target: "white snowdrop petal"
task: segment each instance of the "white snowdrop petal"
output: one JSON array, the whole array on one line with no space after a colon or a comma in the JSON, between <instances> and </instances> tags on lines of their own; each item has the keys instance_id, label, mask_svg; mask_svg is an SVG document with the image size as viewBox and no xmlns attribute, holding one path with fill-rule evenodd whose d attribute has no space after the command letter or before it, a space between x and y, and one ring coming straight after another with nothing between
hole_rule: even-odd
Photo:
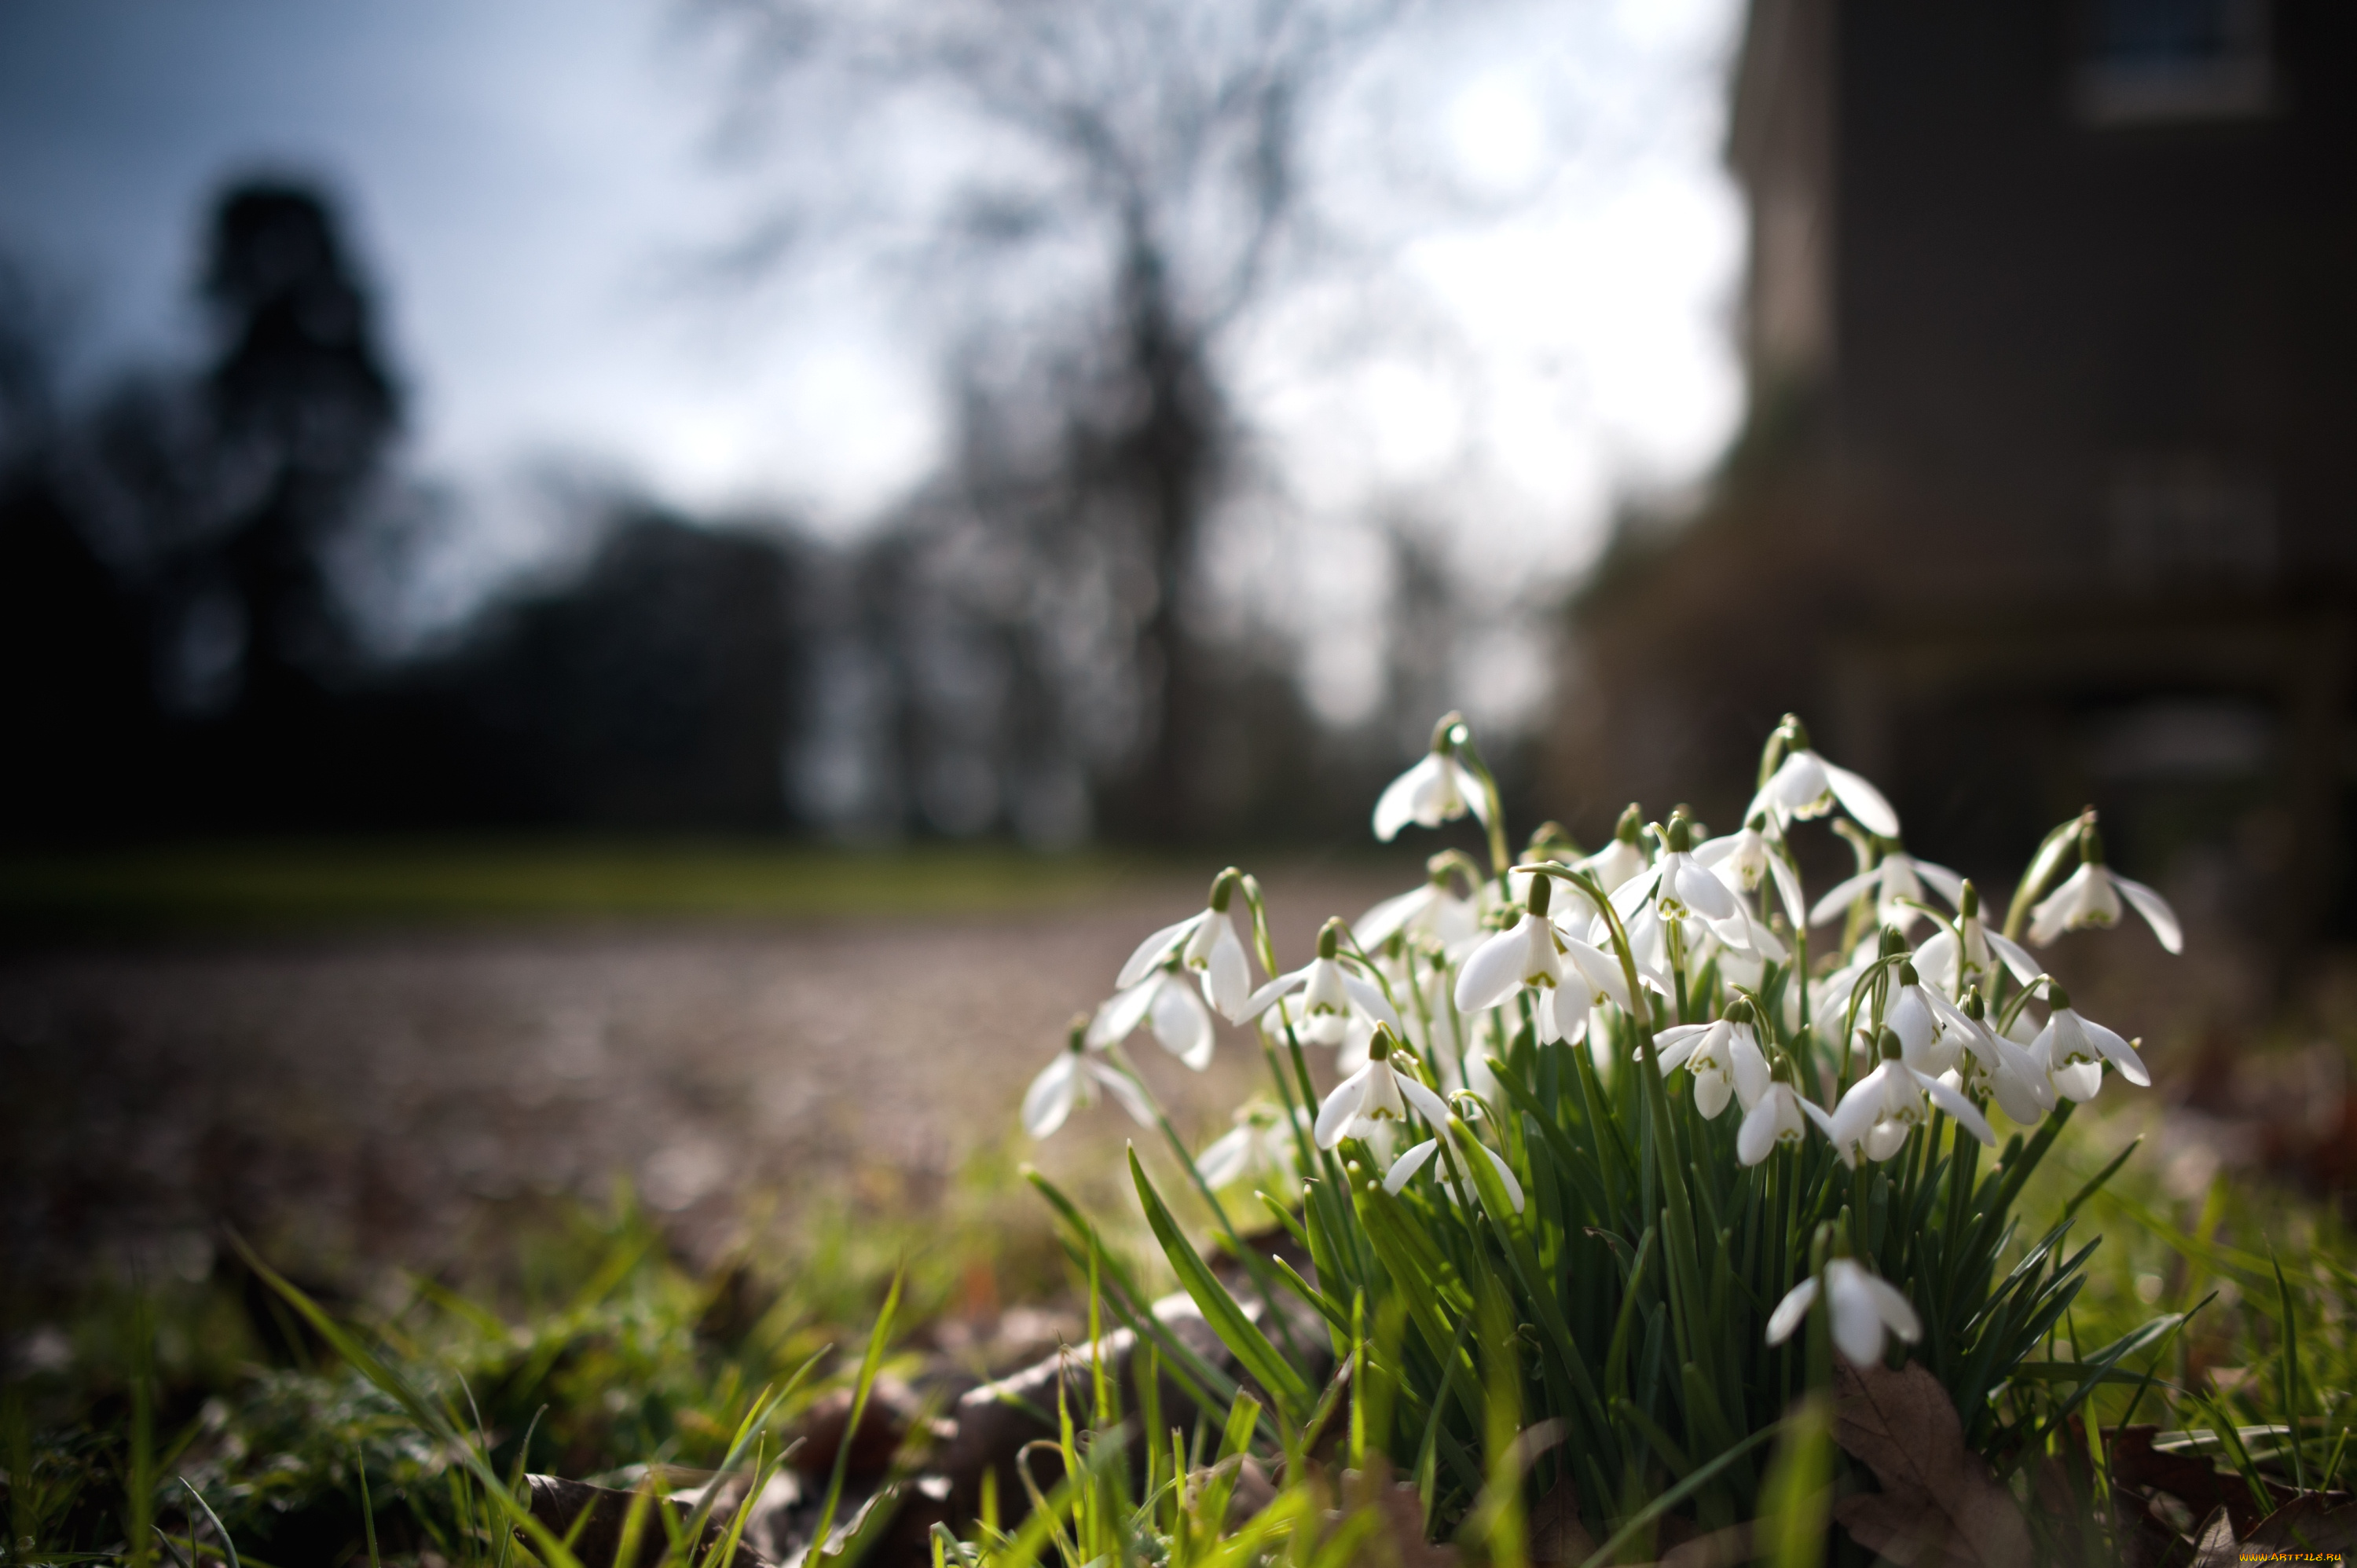
<instances>
[{"instance_id":1,"label":"white snowdrop petal","mask_svg":"<svg viewBox=\"0 0 2357 1568\"><path fill-rule=\"evenodd\" d=\"M1763 1161L1775 1145L1778 1125L1777 1107L1773 1096L1762 1098L1745 1113L1738 1131L1737 1148L1739 1162L1746 1166L1756 1165Z\"/></svg>"},{"instance_id":2,"label":"white snowdrop petal","mask_svg":"<svg viewBox=\"0 0 2357 1568\"><path fill-rule=\"evenodd\" d=\"M1216 1140L1197 1155L1195 1163L1199 1174L1207 1185L1216 1189L1226 1186L1244 1174L1250 1162L1253 1129L1239 1125Z\"/></svg>"},{"instance_id":3,"label":"white snowdrop petal","mask_svg":"<svg viewBox=\"0 0 2357 1568\"><path fill-rule=\"evenodd\" d=\"M1446 765L1453 776L1455 787L1464 806L1485 829L1490 825L1486 792L1470 771L1453 758L1447 759Z\"/></svg>"},{"instance_id":4,"label":"white snowdrop petal","mask_svg":"<svg viewBox=\"0 0 2357 1568\"><path fill-rule=\"evenodd\" d=\"M2181 927L2172 908L2157 891L2144 884L2113 873L2111 880L2117 890L2151 927L2164 949L2173 955L2181 954L2183 944Z\"/></svg>"},{"instance_id":5,"label":"white snowdrop petal","mask_svg":"<svg viewBox=\"0 0 2357 1568\"><path fill-rule=\"evenodd\" d=\"M1834 1272L1844 1260L1835 1260L1828 1265L1828 1292L1833 1340L1843 1355L1857 1366L1868 1366L1880 1359L1886 1328L1872 1294L1864 1288L1863 1282Z\"/></svg>"},{"instance_id":6,"label":"white snowdrop petal","mask_svg":"<svg viewBox=\"0 0 2357 1568\"><path fill-rule=\"evenodd\" d=\"M2094 1021L2082 1018L2082 1026L2088 1038L2118 1070L2126 1081L2138 1087L2149 1087L2151 1080L2139 1055L2130 1044L2115 1031Z\"/></svg>"},{"instance_id":7,"label":"white snowdrop petal","mask_svg":"<svg viewBox=\"0 0 2357 1568\"><path fill-rule=\"evenodd\" d=\"M2034 958L2018 943L1996 930L1987 930L1985 935L1990 950L2015 977L2018 982L2026 985L2041 972L2041 967Z\"/></svg>"},{"instance_id":8,"label":"white snowdrop petal","mask_svg":"<svg viewBox=\"0 0 2357 1568\"><path fill-rule=\"evenodd\" d=\"M1993 1133L1980 1111L1964 1095L1941 1079L1932 1078L1919 1072L1912 1075L1937 1105L1953 1118L1986 1146L1995 1147L1996 1142Z\"/></svg>"},{"instance_id":9,"label":"white snowdrop petal","mask_svg":"<svg viewBox=\"0 0 2357 1568\"><path fill-rule=\"evenodd\" d=\"M1359 1012L1370 1018L1388 1025L1397 1033L1405 1035L1405 1031L1399 1015L1379 987L1346 971L1342 976L1342 984L1347 994Z\"/></svg>"},{"instance_id":10,"label":"white snowdrop petal","mask_svg":"<svg viewBox=\"0 0 2357 1568\"><path fill-rule=\"evenodd\" d=\"M1867 831L1886 839L1896 839L1901 834L1898 814L1879 790L1862 776L1817 757L1827 787L1849 815Z\"/></svg>"},{"instance_id":11,"label":"white snowdrop petal","mask_svg":"<svg viewBox=\"0 0 2357 1568\"><path fill-rule=\"evenodd\" d=\"M1124 990L1142 981L1180 947L1211 914L1206 909L1154 933L1142 941L1123 967L1116 980L1116 990Z\"/></svg>"},{"instance_id":12,"label":"white snowdrop petal","mask_svg":"<svg viewBox=\"0 0 2357 1568\"><path fill-rule=\"evenodd\" d=\"M1104 1063L1090 1060L1082 1062L1082 1066L1105 1086L1134 1121L1143 1127L1154 1126L1156 1119L1154 1110L1142 1087L1125 1073Z\"/></svg>"},{"instance_id":13,"label":"white snowdrop petal","mask_svg":"<svg viewBox=\"0 0 2357 1568\"><path fill-rule=\"evenodd\" d=\"M1508 1163L1498 1154L1484 1144L1476 1142L1474 1145L1487 1159L1500 1179L1507 1194L1512 1210L1518 1215L1523 1214L1525 1205L1524 1193L1514 1173Z\"/></svg>"},{"instance_id":14,"label":"white snowdrop petal","mask_svg":"<svg viewBox=\"0 0 2357 1568\"><path fill-rule=\"evenodd\" d=\"M1366 911L1351 926L1353 940L1370 951L1380 946L1405 927L1432 903L1436 891L1427 884L1410 891L1382 901Z\"/></svg>"},{"instance_id":15,"label":"white snowdrop petal","mask_svg":"<svg viewBox=\"0 0 2357 1568\"><path fill-rule=\"evenodd\" d=\"M1184 983L1166 983L1158 988L1150 1016L1155 1036L1159 1044L1190 1069L1200 1071L1207 1068L1212 1057L1215 1045L1215 1032L1211 1015L1203 1001Z\"/></svg>"},{"instance_id":16,"label":"white snowdrop petal","mask_svg":"<svg viewBox=\"0 0 2357 1568\"><path fill-rule=\"evenodd\" d=\"M1357 1116L1365 1096L1370 1078L1380 1064L1371 1062L1339 1083L1320 1106L1313 1129L1314 1141L1321 1149L1330 1149L1338 1144L1353 1119Z\"/></svg>"},{"instance_id":17,"label":"white snowdrop petal","mask_svg":"<svg viewBox=\"0 0 2357 1568\"><path fill-rule=\"evenodd\" d=\"M1842 915L1860 897L1879 886L1879 872L1869 868L1844 880L1827 891L1809 911L1809 924L1813 926L1824 924Z\"/></svg>"},{"instance_id":18,"label":"white snowdrop petal","mask_svg":"<svg viewBox=\"0 0 2357 1568\"><path fill-rule=\"evenodd\" d=\"M1417 796L1426 779L1435 768L1438 758L1428 755L1392 781L1379 798L1372 813L1372 825L1378 841L1389 843L1414 817Z\"/></svg>"},{"instance_id":19,"label":"white snowdrop petal","mask_svg":"<svg viewBox=\"0 0 2357 1568\"><path fill-rule=\"evenodd\" d=\"M1434 1157L1438 1148L1437 1138L1433 1138L1415 1144L1399 1156L1392 1165L1382 1184L1387 1193L1396 1196L1423 1166Z\"/></svg>"},{"instance_id":20,"label":"white snowdrop petal","mask_svg":"<svg viewBox=\"0 0 2357 1568\"><path fill-rule=\"evenodd\" d=\"M1861 1289L1869 1299L1884 1326L1904 1342L1913 1343L1921 1337L1921 1326L1920 1317L1909 1298L1895 1286L1878 1276L1860 1269L1857 1276Z\"/></svg>"},{"instance_id":21,"label":"white snowdrop petal","mask_svg":"<svg viewBox=\"0 0 2357 1568\"><path fill-rule=\"evenodd\" d=\"M1402 1072L1393 1071L1392 1076L1399 1091L1405 1101L1436 1127L1445 1127L1448 1123L1449 1113L1447 1104L1437 1094L1415 1079Z\"/></svg>"},{"instance_id":22,"label":"white snowdrop petal","mask_svg":"<svg viewBox=\"0 0 2357 1568\"><path fill-rule=\"evenodd\" d=\"M1044 1139L1059 1129L1071 1113L1077 1092L1076 1069L1079 1058L1065 1050L1036 1077L1026 1094L1022 1108L1022 1120L1028 1133L1036 1139Z\"/></svg>"},{"instance_id":23,"label":"white snowdrop petal","mask_svg":"<svg viewBox=\"0 0 2357 1568\"><path fill-rule=\"evenodd\" d=\"M1915 872L1928 884L1953 908L1961 907L1964 879L1960 874L1947 867L1916 858L1912 863Z\"/></svg>"},{"instance_id":24,"label":"white snowdrop petal","mask_svg":"<svg viewBox=\"0 0 2357 1568\"><path fill-rule=\"evenodd\" d=\"M1088 1047L1100 1048L1127 1038L1149 1015L1164 987L1164 974L1151 972L1145 981L1122 991L1101 1004L1083 1039Z\"/></svg>"},{"instance_id":25,"label":"white snowdrop petal","mask_svg":"<svg viewBox=\"0 0 2357 1568\"><path fill-rule=\"evenodd\" d=\"M1813 1275L1800 1282L1779 1302L1766 1326L1765 1340L1771 1345L1782 1344L1802 1323L1819 1293L1819 1281Z\"/></svg>"},{"instance_id":26,"label":"white snowdrop petal","mask_svg":"<svg viewBox=\"0 0 2357 1568\"><path fill-rule=\"evenodd\" d=\"M1527 939L1519 921L1515 927L1487 939L1465 961L1458 973L1454 1000L1459 1013L1475 1013L1499 1004L1523 979L1523 963L1528 950Z\"/></svg>"}]
</instances>

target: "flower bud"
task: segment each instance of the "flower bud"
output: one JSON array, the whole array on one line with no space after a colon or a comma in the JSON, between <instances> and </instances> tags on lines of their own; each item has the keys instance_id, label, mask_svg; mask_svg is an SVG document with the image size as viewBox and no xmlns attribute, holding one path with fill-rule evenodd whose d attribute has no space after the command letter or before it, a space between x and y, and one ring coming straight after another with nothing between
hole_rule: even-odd
<instances>
[{"instance_id":1,"label":"flower bud","mask_svg":"<svg viewBox=\"0 0 2357 1568\"><path fill-rule=\"evenodd\" d=\"M1386 1060L1397 1045L1397 1038L1387 1023L1377 1022L1369 1045L1369 1055L1371 1061L1379 1062Z\"/></svg>"},{"instance_id":2,"label":"flower bud","mask_svg":"<svg viewBox=\"0 0 2357 1568\"><path fill-rule=\"evenodd\" d=\"M1329 919L1321 929L1318 940L1317 955L1320 960L1333 960L1338 956L1341 933L1347 929L1345 921L1338 917Z\"/></svg>"},{"instance_id":3,"label":"flower bud","mask_svg":"<svg viewBox=\"0 0 2357 1568\"><path fill-rule=\"evenodd\" d=\"M1615 838L1625 843L1635 844L1641 842L1644 824L1641 810L1637 803L1631 802L1624 810L1618 821L1614 832Z\"/></svg>"},{"instance_id":4,"label":"flower bud","mask_svg":"<svg viewBox=\"0 0 2357 1568\"><path fill-rule=\"evenodd\" d=\"M1242 879L1242 873L1235 866L1229 866L1218 875L1211 886L1208 907L1215 913L1226 913Z\"/></svg>"},{"instance_id":5,"label":"flower bud","mask_svg":"<svg viewBox=\"0 0 2357 1568\"><path fill-rule=\"evenodd\" d=\"M1919 973L1910 961L1902 961L1897 969L1898 982L1902 988L1916 986L1921 983Z\"/></svg>"},{"instance_id":6,"label":"flower bud","mask_svg":"<svg viewBox=\"0 0 2357 1568\"><path fill-rule=\"evenodd\" d=\"M1528 900L1529 912L1534 916L1544 918L1548 913L1551 904L1553 877L1543 873L1535 873L1531 875Z\"/></svg>"},{"instance_id":7,"label":"flower bud","mask_svg":"<svg viewBox=\"0 0 2357 1568\"><path fill-rule=\"evenodd\" d=\"M1880 957L1888 959L1900 956L1910 950L1902 932L1892 927L1884 927L1881 931L1878 946Z\"/></svg>"},{"instance_id":8,"label":"flower bud","mask_svg":"<svg viewBox=\"0 0 2357 1568\"><path fill-rule=\"evenodd\" d=\"M1085 1050L1086 1036L1092 1021L1091 1015L1085 1013L1075 1014L1068 1028L1068 1049L1077 1056Z\"/></svg>"},{"instance_id":9,"label":"flower bud","mask_svg":"<svg viewBox=\"0 0 2357 1568\"><path fill-rule=\"evenodd\" d=\"M1895 1030L1886 1026L1880 1031L1879 1043L1879 1055L1883 1060L1900 1060L1903 1053L1902 1043Z\"/></svg>"},{"instance_id":10,"label":"flower bud","mask_svg":"<svg viewBox=\"0 0 2357 1568\"><path fill-rule=\"evenodd\" d=\"M1430 749L1437 754L1447 756L1469 738L1462 714L1453 710L1437 720L1433 732Z\"/></svg>"},{"instance_id":11,"label":"flower bud","mask_svg":"<svg viewBox=\"0 0 2357 1568\"><path fill-rule=\"evenodd\" d=\"M1792 750L1813 750L1809 735L1804 724L1796 714L1787 713L1782 718L1780 728Z\"/></svg>"},{"instance_id":12,"label":"flower bud","mask_svg":"<svg viewBox=\"0 0 2357 1568\"><path fill-rule=\"evenodd\" d=\"M1959 905L1960 918L1970 918L1977 915L1980 909L1980 897L1975 884L1969 878L1963 883Z\"/></svg>"},{"instance_id":13,"label":"flower bud","mask_svg":"<svg viewBox=\"0 0 2357 1568\"><path fill-rule=\"evenodd\" d=\"M1692 829L1690 821L1684 814L1674 814L1666 829L1665 846L1671 853L1686 853L1692 849Z\"/></svg>"},{"instance_id":14,"label":"flower bud","mask_svg":"<svg viewBox=\"0 0 2357 1568\"><path fill-rule=\"evenodd\" d=\"M1730 1025L1738 1026L1749 1026L1754 1023L1756 1016L1755 1009L1749 999L1738 995L1728 1004L1722 1015L1723 1019Z\"/></svg>"},{"instance_id":15,"label":"flower bud","mask_svg":"<svg viewBox=\"0 0 2357 1568\"><path fill-rule=\"evenodd\" d=\"M2080 835L2079 845L2082 863L2102 866L2105 861L2104 846L2091 807L2086 816Z\"/></svg>"},{"instance_id":16,"label":"flower bud","mask_svg":"<svg viewBox=\"0 0 2357 1568\"><path fill-rule=\"evenodd\" d=\"M2050 979L2047 987L2047 1000L2050 1009L2069 1009L2072 1005L2068 993L2059 983L2055 983Z\"/></svg>"}]
</instances>

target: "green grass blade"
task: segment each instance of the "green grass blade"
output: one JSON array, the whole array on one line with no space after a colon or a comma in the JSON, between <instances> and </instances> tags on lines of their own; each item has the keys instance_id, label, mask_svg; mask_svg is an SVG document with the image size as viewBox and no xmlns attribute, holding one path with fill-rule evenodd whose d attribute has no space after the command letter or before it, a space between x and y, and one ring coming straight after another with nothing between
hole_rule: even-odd
<instances>
[{"instance_id":1,"label":"green grass blade","mask_svg":"<svg viewBox=\"0 0 2357 1568\"><path fill-rule=\"evenodd\" d=\"M1275 1397L1287 1420L1297 1426L1308 1416L1312 1395L1304 1380L1250 1320L1188 1242L1157 1194L1132 1147L1128 1156L1133 1179L1151 1228L1179 1280L1222 1341L1261 1385Z\"/></svg>"}]
</instances>

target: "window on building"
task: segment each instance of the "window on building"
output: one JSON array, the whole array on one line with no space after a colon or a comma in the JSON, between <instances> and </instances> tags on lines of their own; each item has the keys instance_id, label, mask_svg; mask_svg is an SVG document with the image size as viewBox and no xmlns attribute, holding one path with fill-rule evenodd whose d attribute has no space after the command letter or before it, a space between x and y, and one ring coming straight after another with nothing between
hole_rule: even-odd
<instances>
[{"instance_id":1,"label":"window on building","mask_svg":"<svg viewBox=\"0 0 2357 1568\"><path fill-rule=\"evenodd\" d=\"M2091 0L2077 95L2080 113L2093 124L2115 125L2244 118L2269 113L2277 102L2267 0Z\"/></svg>"}]
</instances>

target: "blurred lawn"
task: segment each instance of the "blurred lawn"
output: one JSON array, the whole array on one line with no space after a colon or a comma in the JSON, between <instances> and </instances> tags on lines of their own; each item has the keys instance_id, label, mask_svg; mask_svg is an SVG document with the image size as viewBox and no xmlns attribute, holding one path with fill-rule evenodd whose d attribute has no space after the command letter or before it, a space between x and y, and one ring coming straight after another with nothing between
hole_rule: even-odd
<instances>
[{"instance_id":1,"label":"blurred lawn","mask_svg":"<svg viewBox=\"0 0 2357 1568\"><path fill-rule=\"evenodd\" d=\"M1173 868L1101 852L1042 856L1006 846L950 846L862 851L757 841L607 841L526 839L438 839L198 843L81 853L0 855L0 929L17 940L91 935L296 929L379 925L660 918L779 918L974 913L1056 906L1103 895L1125 881Z\"/></svg>"}]
</instances>

